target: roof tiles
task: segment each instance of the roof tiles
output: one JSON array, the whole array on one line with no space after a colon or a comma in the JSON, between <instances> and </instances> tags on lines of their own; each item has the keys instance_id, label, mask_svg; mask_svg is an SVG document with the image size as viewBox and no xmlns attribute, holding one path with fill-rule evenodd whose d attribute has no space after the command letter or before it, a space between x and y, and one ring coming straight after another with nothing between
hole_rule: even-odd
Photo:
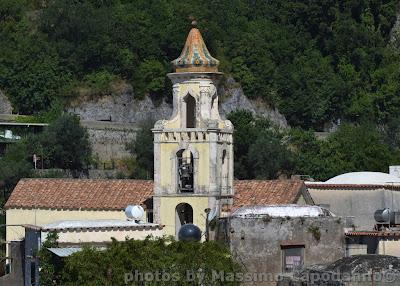
<instances>
[{"instance_id":1,"label":"roof tiles","mask_svg":"<svg viewBox=\"0 0 400 286\"><path fill-rule=\"evenodd\" d=\"M102 210L123 210L128 205L144 205L145 201L152 198L153 194L153 181L139 180L102 180L80 179L44 179L23 179L18 183L7 202L5 206L6 209L15 208L71 209ZM298 200L305 188L303 181L297 180L243 180L234 182L235 195L234 200L233 210L243 206L258 205L285 204L297 203Z\"/></svg>"},{"instance_id":2,"label":"roof tiles","mask_svg":"<svg viewBox=\"0 0 400 286\"><path fill-rule=\"evenodd\" d=\"M153 182L144 180L104 180L74 179L22 179L15 188L5 206L6 209L13 208L36 208L59 209L82 209L123 210L130 204L139 204L143 205L146 200L152 197L153 189Z\"/></svg>"}]
</instances>

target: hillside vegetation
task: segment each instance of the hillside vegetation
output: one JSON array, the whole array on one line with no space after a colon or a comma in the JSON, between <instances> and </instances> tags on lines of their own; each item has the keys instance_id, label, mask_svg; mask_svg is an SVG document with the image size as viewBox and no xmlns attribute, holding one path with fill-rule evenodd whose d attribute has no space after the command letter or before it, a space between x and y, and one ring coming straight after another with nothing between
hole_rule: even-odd
<instances>
[{"instance_id":1,"label":"hillside vegetation","mask_svg":"<svg viewBox=\"0 0 400 286\"><path fill-rule=\"evenodd\" d=\"M108 91L110 82L122 79L132 82L138 95L149 93L154 97L168 96L170 91L165 74L171 70L169 62L179 55L190 26L189 18L196 18L210 50L222 62L220 70L232 76L241 83L248 97L265 99L269 104L277 106L285 115L292 126L321 129L324 123L339 119L358 121L365 117L384 124L396 117L400 110L400 56L388 44L391 29L395 21L397 0L336 0L314 1L310 0L266 1L225 0L214 1L180 0L159 1L91 0L70 1L56 0L49 1L3 0L0 5L0 85L6 92L16 111L25 114L35 114L59 108L82 89L91 89L99 93Z\"/></svg>"},{"instance_id":2,"label":"hillside vegetation","mask_svg":"<svg viewBox=\"0 0 400 286\"><path fill-rule=\"evenodd\" d=\"M171 71L170 61L178 57L190 27L191 20L196 18L210 52L221 61L220 70L240 83L247 97L263 101L279 108L293 128L289 131L276 130L270 123L239 110L229 116L235 125L235 177L240 178L276 178L281 175L303 174L323 180L343 172L361 170L386 171L389 164L400 164L400 61L399 42L391 34L396 18L397 0L269 0L218 0L212 1L184 0L76 0L72 1L56 0L1 0L0 5L0 87L12 102L15 111L47 121L58 117L67 104L81 95L97 96L111 93L114 86L123 81L131 83L138 99L149 93L153 100L170 99L171 85L165 74ZM136 177L151 173L152 152L150 143L147 148L129 148L139 160ZM320 131L333 122L342 126L325 141L318 141L312 131ZM144 129L144 141L151 141L152 135Z\"/></svg>"}]
</instances>

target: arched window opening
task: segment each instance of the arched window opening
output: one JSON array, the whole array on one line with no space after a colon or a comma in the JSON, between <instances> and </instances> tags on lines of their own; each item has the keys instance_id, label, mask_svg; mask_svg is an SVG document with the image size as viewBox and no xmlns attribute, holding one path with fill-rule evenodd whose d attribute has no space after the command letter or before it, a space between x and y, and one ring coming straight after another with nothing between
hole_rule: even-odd
<instances>
[{"instance_id":1,"label":"arched window opening","mask_svg":"<svg viewBox=\"0 0 400 286\"><path fill-rule=\"evenodd\" d=\"M188 150L181 150L177 152L178 174L178 187L180 192L193 192L194 190L194 161L192 152Z\"/></svg>"},{"instance_id":2,"label":"arched window opening","mask_svg":"<svg viewBox=\"0 0 400 286\"><path fill-rule=\"evenodd\" d=\"M196 101L194 97L190 95L187 95L186 99L185 97L186 111L186 128L195 128L196 126Z\"/></svg>"},{"instance_id":3,"label":"arched window opening","mask_svg":"<svg viewBox=\"0 0 400 286\"><path fill-rule=\"evenodd\" d=\"M224 149L222 155L222 159L221 178L221 187L223 191L227 191L228 185L228 181L229 171L228 164L227 151L225 150Z\"/></svg>"},{"instance_id":4,"label":"arched window opening","mask_svg":"<svg viewBox=\"0 0 400 286\"><path fill-rule=\"evenodd\" d=\"M177 235L179 231L182 226L189 223L193 223L193 209L190 204L186 203L181 203L176 206L176 233Z\"/></svg>"}]
</instances>

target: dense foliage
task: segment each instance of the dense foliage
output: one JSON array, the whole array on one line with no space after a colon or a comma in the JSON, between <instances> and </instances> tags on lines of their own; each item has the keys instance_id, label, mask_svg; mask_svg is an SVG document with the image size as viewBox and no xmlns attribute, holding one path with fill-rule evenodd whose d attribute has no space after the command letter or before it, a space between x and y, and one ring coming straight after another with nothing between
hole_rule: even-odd
<instances>
[{"instance_id":1,"label":"dense foliage","mask_svg":"<svg viewBox=\"0 0 400 286\"><path fill-rule=\"evenodd\" d=\"M136 135L136 138L126 146L127 150L132 154L133 160L131 164L130 172L129 177L137 179L153 179L154 171L154 161L153 134L151 130L155 124L151 121L147 122L143 122L139 130Z\"/></svg>"},{"instance_id":2,"label":"dense foliage","mask_svg":"<svg viewBox=\"0 0 400 286\"><path fill-rule=\"evenodd\" d=\"M239 179L251 179L255 178L274 179L280 176L301 175L320 180L325 180L343 173L355 171L375 171L388 172L388 166L400 163L399 136L399 127L386 130L380 130L370 123L366 122L356 125L342 124L337 132L330 134L325 140L318 140L312 131L304 131L300 128L287 131L275 128L264 119L254 118L252 114L246 111L237 111L228 116L235 127L234 135L235 169L235 177Z\"/></svg>"},{"instance_id":3,"label":"dense foliage","mask_svg":"<svg viewBox=\"0 0 400 286\"><path fill-rule=\"evenodd\" d=\"M190 16L197 19L210 50L221 62L221 70L238 80L249 97L261 98L280 108L291 124L305 128L321 129L325 123L339 119L358 121L365 116L377 122L386 123L400 112L400 59L399 52L392 48L400 46L395 40L389 45L390 32L396 18L396 0L338 0L315 1L307 0L267 1L224 0L207 2L196 0L149 1L145 0L131 1L106 1L90 0L74 1L52 0L43 1L5 0L0 3L0 87L4 89L11 100L16 111L26 114L46 112L78 93L83 89L107 90L109 82L121 79L133 82L138 97L148 92L156 98L168 95L170 91L165 75L170 69L169 61L178 56L188 31Z\"/></svg>"},{"instance_id":4,"label":"dense foliage","mask_svg":"<svg viewBox=\"0 0 400 286\"><path fill-rule=\"evenodd\" d=\"M33 169L33 155L37 155L37 169L46 169L55 168L69 170L75 177L81 172L87 170L91 159L91 149L89 140L87 130L81 126L77 117L72 115L63 115L47 127L42 133L36 134L31 134L16 143L9 145L4 156L0 160L0 186L7 191L11 191L21 178L34 176ZM54 176L54 172L49 175Z\"/></svg>"},{"instance_id":5,"label":"dense foliage","mask_svg":"<svg viewBox=\"0 0 400 286\"><path fill-rule=\"evenodd\" d=\"M290 174L291 170L291 164L292 160L291 155L283 141L282 135L277 129L272 127L268 120L254 117L249 111L237 111L230 114L228 118L233 124L235 128L234 135L234 152L235 158L234 171L236 179L275 179L281 174Z\"/></svg>"},{"instance_id":6,"label":"dense foliage","mask_svg":"<svg viewBox=\"0 0 400 286\"><path fill-rule=\"evenodd\" d=\"M241 269L233 259L227 248L215 242L200 243L196 242L180 242L168 239L149 239L143 240L128 240L124 242L113 241L106 250L101 251L91 248L87 248L67 258L64 270L62 285L94 285L169 285L177 285L181 286L188 285L241 285L236 281L225 281L213 278L213 273L219 273L223 271L226 275L240 273Z\"/></svg>"},{"instance_id":7,"label":"dense foliage","mask_svg":"<svg viewBox=\"0 0 400 286\"><path fill-rule=\"evenodd\" d=\"M37 254L39 258L40 268L40 285L45 286L54 286L59 285L62 267L61 262L60 264L59 257L56 261L55 255L48 250L48 248L55 248L59 247L58 240L58 234L54 232L48 233L46 238Z\"/></svg>"},{"instance_id":8,"label":"dense foliage","mask_svg":"<svg viewBox=\"0 0 400 286\"><path fill-rule=\"evenodd\" d=\"M325 140L321 141L316 139L312 132L305 132L298 129L291 132L292 147L296 155L296 159L294 172L298 174L311 176L315 179L325 180L337 175L348 172L361 171L375 171L388 172L388 166L399 164L400 160L399 140L394 148L386 143L388 139L388 134L378 129L369 123L364 123L356 126L347 124L342 125L337 132L332 134Z\"/></svg>"}]
</instances>

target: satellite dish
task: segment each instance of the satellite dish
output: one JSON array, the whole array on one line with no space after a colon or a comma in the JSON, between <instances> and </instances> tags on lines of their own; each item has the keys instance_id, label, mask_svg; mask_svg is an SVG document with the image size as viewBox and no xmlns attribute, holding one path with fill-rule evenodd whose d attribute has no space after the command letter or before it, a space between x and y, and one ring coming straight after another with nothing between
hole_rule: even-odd
<instances>
[{"instance_id":1,"label":"satellite dish","mask_svg":"<svg viewBox=\"0 0 400 286\"><path fill-rule=\"evenodd\" d=\"M144 214L144 208L139 205L128 205L125 210L125 213L129 220L130 219L135 220L135 221L140 220L143 218Z\"/></svg>"},{"instance_id":2,"label":"satellite dish","mask_svg":"<svg viewBox=\"0 0 400 286\"><path fill-rule=\"evenodd\" d=\"M214 207L210 212L208 215L208 221L212 221L217 215L218 211L218 207Z\"/></svg>"}]
</instances>

